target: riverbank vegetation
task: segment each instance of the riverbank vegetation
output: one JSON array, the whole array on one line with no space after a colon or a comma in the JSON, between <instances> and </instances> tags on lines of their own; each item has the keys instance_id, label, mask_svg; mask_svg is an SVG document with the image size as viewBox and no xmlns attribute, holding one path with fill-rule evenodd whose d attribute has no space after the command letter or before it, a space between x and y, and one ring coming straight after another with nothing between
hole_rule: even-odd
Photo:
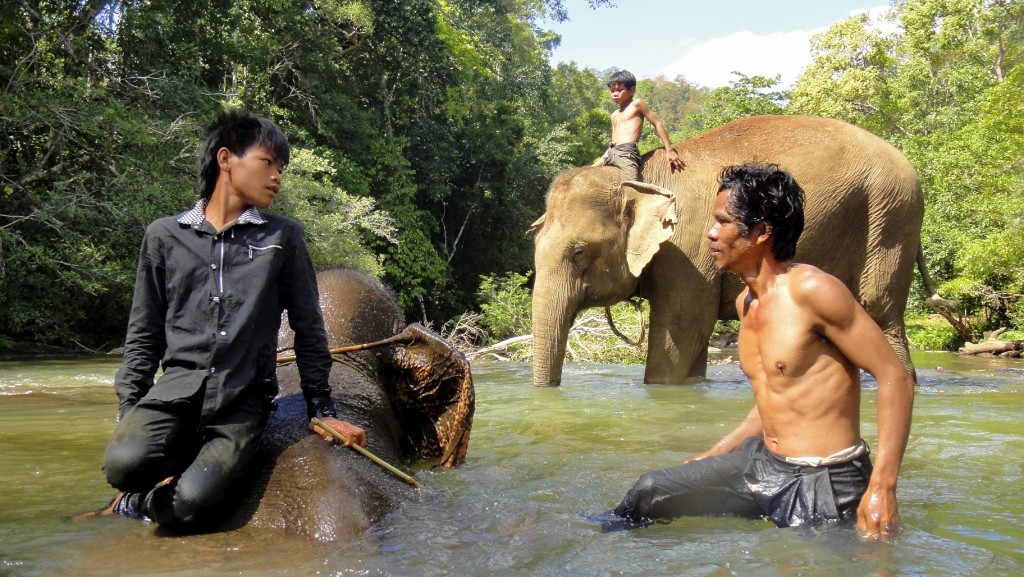
<instances>
[{"instance_id":1,"label":"riverbank vegetation","mask_svg":"<svg viewBox=\"0 0 1024 577\"><path fill-rule=\"evenodd\" d=\"M611 106L601 80L610 72L550 63L547 56L560 39L544 27L567 16L562 0L411 0L211 1L16 0L0 10L0 350L25 341L80 351L110 350L123 339L140 239L148 221L185 210L194 200L196 148L205 126L224 105L243 106L269 116L284 128L296 149L276 209L304 222L317 266L356 266L395 288L408 319L444 328L473 347L489 346L528 333L532 243L524 232L542 212L546 187L557 171L590 163L606 146ZM677 141L750 114L808 114L834 117L865 127L897 146L919 170L927 202L922 241L930 275L945 300L949 329L929 326L926 348L955 346L1005 326L1019 339L1024 323L1024 5L1016 0L901 0L885 22L858 16L838 23L813 39L813 62L791 90L779 87L779 79L739 74L729 86L715 89L693 85L685 77L642 79L637 88ZM581 360L642 360L642 349L618 343L599 310L577 321L581 328L569 351ZM620 332L634 339L640 330L635 308L624 303L613 311ZM919 287L910 304L912 318L926 318L931 312ZM659 146L656 135L644 134L642 152ZM607 9L608 0L591 0L592 9Z\"/></svg>"}]
</instances>

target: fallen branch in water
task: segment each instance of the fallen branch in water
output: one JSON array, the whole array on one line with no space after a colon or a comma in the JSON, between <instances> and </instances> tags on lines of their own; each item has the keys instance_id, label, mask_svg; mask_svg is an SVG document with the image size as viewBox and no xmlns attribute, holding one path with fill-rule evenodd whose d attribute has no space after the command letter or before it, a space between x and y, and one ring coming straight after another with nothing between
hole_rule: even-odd
<instances>
[{"instance_id":1,"label":"fallen branch in water","mask_svg":"<svg viewBox=\"0 0 1024 577\"><path fill-rule=\"evenodd\" d=\"M533 334L527 334L509 338L489 346L481 348L468 354L467 357L468 360L474 360L485 355L499 356L499 354L505 352L513 345L520 343L530 342L533 338Z\"/></svg>"},{"instance_id":2,"label":"fallen branch in water","mask_svg":"<svg viewBox=\"0 0 1024 577\"><path fill-rule=\"evenodd\" d=\"M1007 329L1001 328L988 335L986 340L979 343L966 343L957 351L962 355L991 356L998 356L1006 358L1019 358L1024 356L1024 341L1009 341L999 340L997 337Z\"/></svg>"}]
</instances>

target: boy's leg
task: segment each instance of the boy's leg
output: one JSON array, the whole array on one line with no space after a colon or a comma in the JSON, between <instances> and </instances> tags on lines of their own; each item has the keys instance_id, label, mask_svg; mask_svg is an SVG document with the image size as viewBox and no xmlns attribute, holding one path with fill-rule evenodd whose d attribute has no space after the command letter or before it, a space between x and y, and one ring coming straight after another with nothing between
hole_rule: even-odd
<instances>
[{"instance_id":1,"label":"boy's leg","mask_svg":"<svg viewBox=\"0 0 1024 577\"><path fill-rule=\"evenodd\" d=\"M242 397L231 406L220 411L213 421L202 428L203 443L191 465L169 484L155 489L145 498L143 508L147 514L159 523L180 522L192 522L198 520L206 513L221 505L232 483L244 474L253 461L269 415L269 404L260 397Z\"/></svg>"},{"instance_id":2,"label":"boy's leg","mask_svg":"<svg viewBox=\"0 0 1024 577\"><path fill-rule=\"evenodd\" d=\"M710 457L678 466L645 473L637 482L614 511L616 515L627 518L641 525L657 520L667 521L683 516L702 516L725 515L752 518L762 517L763 513L750 492L744 479L744 471L750 461L749 440L736 451L725 455Z\"/></svg>"}]
</instances>

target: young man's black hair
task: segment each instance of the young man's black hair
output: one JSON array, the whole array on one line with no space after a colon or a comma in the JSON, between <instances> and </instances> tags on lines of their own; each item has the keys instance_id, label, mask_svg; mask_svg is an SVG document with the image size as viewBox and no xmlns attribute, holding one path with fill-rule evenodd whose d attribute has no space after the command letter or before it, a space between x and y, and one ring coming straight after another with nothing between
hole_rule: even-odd
<instances>
[{"instance_id":1,"label":"young man's black hair","mask_svg":"<svg viewBox=\"0 0 1024 577\"><path fill-rule=\"evenodd\" d=\"M209 199L213 192L219 175L219 166L217 160L217 151L226 148L240 158L248 148L254 145L262 145L272 152L283 167L288 165L290 154L290 146L281 129L271 121L247 111L231 108L226 108L220 112L215 120L208 128L207 136L200 149L197 189L201 197Z\"/></svg>"}]
</instances>

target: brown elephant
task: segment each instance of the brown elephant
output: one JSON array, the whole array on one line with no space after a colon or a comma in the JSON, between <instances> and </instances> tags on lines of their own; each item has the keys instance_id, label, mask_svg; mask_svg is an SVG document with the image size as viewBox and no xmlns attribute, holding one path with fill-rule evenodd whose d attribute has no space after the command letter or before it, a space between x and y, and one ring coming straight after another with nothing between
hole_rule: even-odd
<instances>
[{"instance_id":1,"label":"brown elephant","mask_svg":"<svg viewBox=\"0 0 1024 577\"><path fill-rule=\"evenodd\" d=\"M589 307L609 306L635 296L650 300L650 322L645 382L675 384L706 376L708 340L717 319L736 319L735 300L742 286L735 275L721 275L713 264L705 236L712 224L712 212L720 171L727 165L751 162L771 162L790 172L806 192L806 224L794 260L815 265L844 281L883 330L908 369L913 371L902 319L918 252L924 204L917 172L897 149L863 129L832 119L792 116L757 116L737 120L675 145L686 167L680 172L669 172L661 150L645 156L641 183L622 181L614 167L570 169L555 177L547 196L546 213L535 222L535 279L532 306L533 347L533 383L537 386L559 386L569 328L579 311Z\"/></svg>"},{"instance_id":2,"label":"brown elephant","mask_svg":"<svg viewBox=\"0 0 1024 577\"><path fill-rule=\"evenodd\" d=\"M369 451L396 467L423 460L449 468L465 461L472 424L475 398L470 368L463 355L439 336L417 324L406 327L393 297L382 285L351 269L328 270L317 275L325 324L332 349L385 341L387 345L336 354L329 380L340 417L365 429ZM414 487L365 457L336 443L331 445L309 432L297 370L283 353L278 371L280 395L261 442L261 453L249 486L241 488L241 506L228 524L255 530L278 529L326 542L358 534L414 496ZM285 322L278 341L285 354L294 336Z\"/></svg>"}]
</instances>

